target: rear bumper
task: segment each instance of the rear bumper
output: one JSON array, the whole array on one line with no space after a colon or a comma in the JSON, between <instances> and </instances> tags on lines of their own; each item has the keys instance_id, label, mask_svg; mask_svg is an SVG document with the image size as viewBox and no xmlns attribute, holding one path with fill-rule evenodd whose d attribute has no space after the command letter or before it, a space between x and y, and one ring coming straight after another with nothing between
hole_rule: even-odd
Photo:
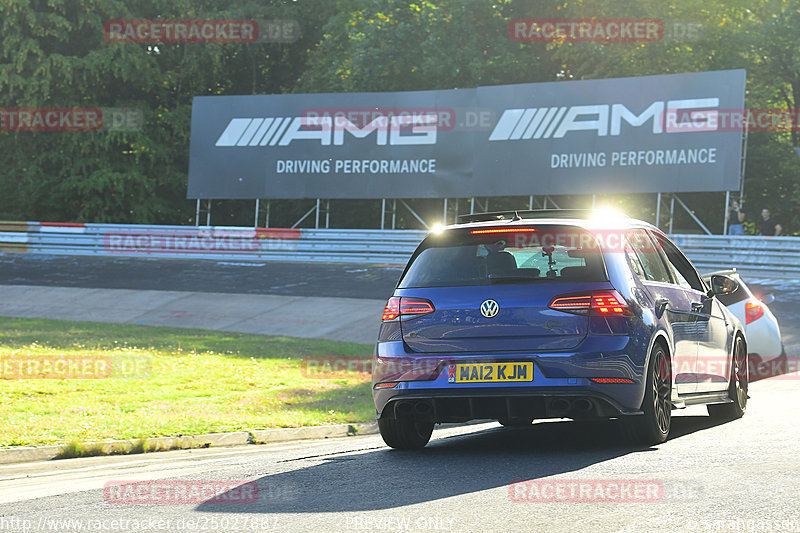
<instances>
[{"instance_id":1,"label":"rear bumper","mask_svg":"<svg viewBox=\"0 0 800 533\"><path fill-rule=\"evenodd\" d=\"M587 338L578 351L568 352L473 354L410 354L401 341L379 342L373 364L373 386L382 382L397 382L393 388L373 389L373 396L378 417L414 414L403 403L409 403L416 416L426 416L438 422L453 422L485 418L492 419L525 417L542 418L566 417L573 418L612 417L638 413L644 396L644 381L647 347L627 336L600 336ZM533 362L533 377L531 381L510 383L456 383L448 381L448 367L460 363L481 363L498 361L519 362ZM592 378L628 378L634 383L595 383Z\"/></svg>"},{"instance_id":2,"label":"rear bumper","mask_svg":"<svg viewBox=\"0 0 800 533\"><path fill-rule=\"evenodd\" d=\"M437 422L460 422L477 419L521 419L568 418L581 419L604 418L641 414L640 410L626 408L611 397L599 392L583 389L568 390L562 389L510 390L505 388L489 390L478 389L457 391L447 390L413 390L403 391L388 398L377 417L400 418L407 416L429 419Z\"/></svg>"},{"instance_id":3,"label":"rear bumper","mask_svg":"<svg viewBox=\"0 0 800 533\"><path fill-rule=\"evenodd\" d=\"M745 326L745 331L749 353L758 355L765 361L780 357L783 352L783 347L779 325L773 315L765 313L765 315L757 320Z\"/></svg>"}]
</instances>

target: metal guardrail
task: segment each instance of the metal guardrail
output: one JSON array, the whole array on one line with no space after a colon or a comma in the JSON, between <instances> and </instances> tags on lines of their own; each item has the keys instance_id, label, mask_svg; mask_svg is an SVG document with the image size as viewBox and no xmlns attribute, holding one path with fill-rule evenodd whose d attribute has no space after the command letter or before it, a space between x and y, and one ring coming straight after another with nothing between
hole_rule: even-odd
<instances>
[{"instance_id":1,"label":"metal guardrail","mask_svg":"<svg viewBox=\"0 0 800 533\"><path fill-rule=\"evenodd\" d=\"M181 258L204 258L234 260L320 261L404 264L427 232L410 230L335 230L202 226L179 226L41 223L37 222L0 222L0 251L69 255L156 257Z\"/></svg>"},{"instance_id":2,"label":"metal guardrail","mask_svg":"<svg viewBox=\"0 0 800 533\"><path fill-rule=\"evenodd\" d=\"M216 259L353 262L400 265L405 263L427 232L412 230L291 229L280 228L167 226L146 225L77 224L26 222L0 222L0 251L72 255L202 258ZM744 274L765 277L800 277L800 239L792 237L673 235L672 239L678 244L702 272L735 267Z\"/></svg>"},{"instance_id":3,"label":"metal guardrail","mask_svg":"<svg viewBox=\"0 0 800 533\"><path fill-rule=\"evenodd\" d=\"M800 238L794 237L732 236L711 235L672 235L672 239L686 254L701 272L730 268L734 267L745 275L767 277L800 277Z\"/></svg>"}]
</instances>

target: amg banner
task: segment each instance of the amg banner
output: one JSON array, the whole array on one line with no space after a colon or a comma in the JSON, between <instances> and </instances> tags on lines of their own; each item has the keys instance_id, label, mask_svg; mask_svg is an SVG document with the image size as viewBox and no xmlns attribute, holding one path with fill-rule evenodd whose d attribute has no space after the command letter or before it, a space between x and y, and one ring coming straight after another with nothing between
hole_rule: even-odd
<instances>
[{"instance_id":1,"label":"amg banner","mask_svg":"<svg viewBox=\"0 0 800 533\"><path fill-rule=\"evenodd\" d=\"M713 191L739 190L743 130L745 70L722 71L598 80L507 85L454 90L406 92L194 97L192 113L188 199L291 199L446 198L490 196Z\"/></svg>"}]
</instances>

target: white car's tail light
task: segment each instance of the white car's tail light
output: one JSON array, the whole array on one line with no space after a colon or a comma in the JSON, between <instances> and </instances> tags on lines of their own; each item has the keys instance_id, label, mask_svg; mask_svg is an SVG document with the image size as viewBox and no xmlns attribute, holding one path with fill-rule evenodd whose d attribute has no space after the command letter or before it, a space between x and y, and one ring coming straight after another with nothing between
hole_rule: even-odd
<instances>
[{"instance_id":1,"label":"white car's tail light","mask_svg":"<svg viewBox=\"0 0 800 533\"><path fill-rule=\"evenodd\" d=\"M751 300L745 303L745 310L746 324L749 324L760 318L764 315L764 310L763 305L756 301Z\"/></svg>"}]
</instances>

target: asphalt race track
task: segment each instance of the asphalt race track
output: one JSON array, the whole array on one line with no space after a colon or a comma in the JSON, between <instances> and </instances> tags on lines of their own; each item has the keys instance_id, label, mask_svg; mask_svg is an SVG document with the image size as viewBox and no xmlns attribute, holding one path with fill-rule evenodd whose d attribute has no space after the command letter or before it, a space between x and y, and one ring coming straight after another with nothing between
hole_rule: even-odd
<instances>
[{"instance_id":1,"label":"asphalt race track","mask_svg":"<svg viewBox=\"0 0 800 533\"><path fill-rule=\"evenodd\" d=\"M0 467L0 520L6 520L4 530L26 531L346 531L554 531L665 532L754 531L798 531L797 495L800 490L798 446L800 439L800 384L795 380L766 380L752 385L752 403L744 419L715 426L700 407L689 408L673 420L674 435L663 446L637 449L620 443L613 424L581 424L569 422L540 422L527 429L505 429L494 423L438 430L427 448L419 452L398 452L384 447L378 435L233 449L209 449L120 457L78 459ZM256 483L258 496L245 502L232 501L233 491L223 492L204 503L168 503L163 481L209 486L215 482ZM143 497L159 498L157 503L128 503L104 488L107 483L145 481ZM587 502L552 501L570 496L570 487L582 483L592 486ZM656 492L636 491L636 484L657 487Z\"/></svg>"},{"instance_id":2,"label":"asphalt race track","mask_svg":"<svg viewBox=\"0 0 800 533\"><path fill-rule=\"evenodd\" d=\"M319 263L89 257L23 254L0 254L0 317L41 318L194 328L325 339L372 344L378 331L381 313L402 271L399 265L371 265Z\"/></svg>"},{"instance_id":3,"label":"asphalt race track","mask_svg":"<svg viewBox=\"0 0 800 533\"><path fill-rule=\"evenodd\" d=\"M536 422L528 429L507 429L493 422L437 429L429 446L420 452L399 452L386 448L378 435L234 448L219 448L0 466L0 531L453 531L602 531L619 532L800 531L797 505L800 488L800 380L796 357L800 352L800 280L748 280L755 292L773 292L777 300L770 306L780 322L789 359L789 372L752 383L747 414L741 420L720 424L711 421L702 406L674 412L672 437L656 447L634 447L621 440L615 423ZM0 255L0 284L187 291L234 292L381 299L389 295L400 269L349 264L269 263L259 266L206 261L39 257ZM214 495L189 502L175 499L176 487L216 489ZM137 493L115 492L111 485L122 482L141 482Z\"/></svg>"},{"instance_id":4,"label":"asphalt race track","mask_svg":"<svg viewBox=\"0 0 800 533\"><path fill-rule=\"evenodd\" d=\"M103 257L0 253L0 285L31 285L88 288L155 290L227 293L232 294L274 294L278 295L388 299L402 271L400 265L370 265L314 262L261 262L125 257Z\"/></svg>"}]
</instances>

